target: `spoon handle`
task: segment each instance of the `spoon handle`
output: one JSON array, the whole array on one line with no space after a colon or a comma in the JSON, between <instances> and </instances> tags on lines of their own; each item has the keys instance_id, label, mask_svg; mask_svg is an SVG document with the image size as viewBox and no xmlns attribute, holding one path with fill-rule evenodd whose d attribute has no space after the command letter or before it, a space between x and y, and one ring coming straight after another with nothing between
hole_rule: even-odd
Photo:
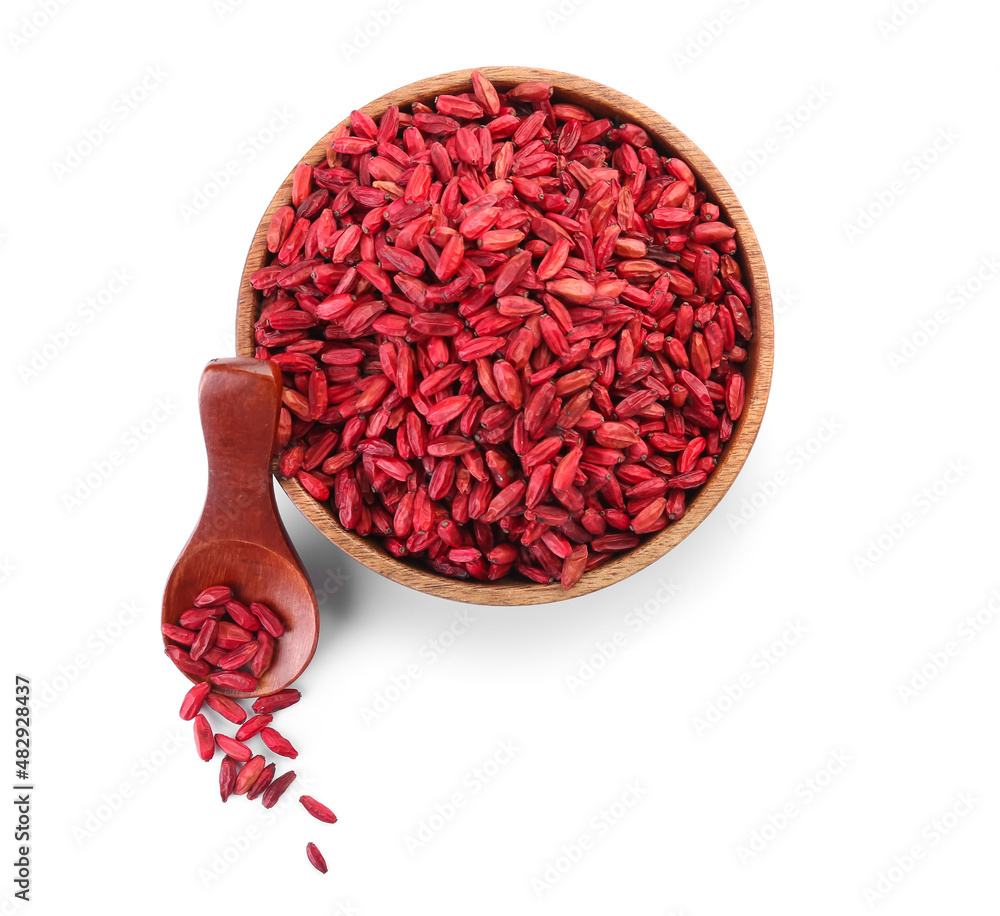
<instances>
[{"instance_id":1,"label":"spoon handle","mask_svg":"<svg viewBox=\"0 0 1000 916\"><path fill-rule=\"evenodd\" d=\"M276 539L288 543L277 514L271 479L271 465L281 403L282 378L278 367L267 361L245 358L224 358L210 361L203 372L199 394L199 405L208 460L208 489L204 509L197 531L204 536L256 541L269 545Z\"/></svg>"}]
</instances>

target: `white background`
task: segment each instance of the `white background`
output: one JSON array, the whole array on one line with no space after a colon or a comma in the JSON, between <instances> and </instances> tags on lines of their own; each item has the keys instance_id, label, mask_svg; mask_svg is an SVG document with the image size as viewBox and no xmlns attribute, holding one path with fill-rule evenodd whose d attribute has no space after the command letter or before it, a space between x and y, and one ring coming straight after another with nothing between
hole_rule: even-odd
<instances>
[{"instance_id":1,"label":"white background","mask_svg":"<svg viewBox=\"0 0 1000 916\"><path fill-rule=\"evenodd\" d=\"M172 4L10 0L0 18L3 119L0 237L4 324L3 664L8 698L15 672L33 678L33 902L20 908L5 864L0 913L173 912L657 914L997 913L998 757L997 380L997 10L986 4L879 0L820 5L781 0L664 4L650 0L484 4L414 0L368 3L181 0ZM307 788L341 815L334 827L310 819L293 801L266 820L259 805L218 802L215 764L202 764L176 711L186 683L163 657L158 627L163 580L199 513L206 478L195 393L204 362L231 353L237 283L254 227L274 190L305 150L352 109L395 87L451 68L518 63L576 72L624 91L660 112L696 141L730 179L758 232L776 295L776 368L764 426L741 476L713 515L672 554L614 588L549 607L473 609L409 591L368 572L320 537L279 493L283 515L323 601L320 650L299 683L305 698L279 721L301 752L291 799ZM465 613L466 630L442 656L427 647ZM331 872L321 877L304 860L307 840L324 850ZM13 805L0 816L5 863L13 862ZM416 850L406 843L428 821L441 828ZM13 770L13 713L7 714L3 756ZM448 819L433 816L458 792L464 804ZM420 674L406 690L392 689L411 665ZM105 478L98 471L116 449L124 458ZM229 159L238 167L224 188L216 177ZM366 723L378 695L395 700Z\"/></svg>"}]
</instances>

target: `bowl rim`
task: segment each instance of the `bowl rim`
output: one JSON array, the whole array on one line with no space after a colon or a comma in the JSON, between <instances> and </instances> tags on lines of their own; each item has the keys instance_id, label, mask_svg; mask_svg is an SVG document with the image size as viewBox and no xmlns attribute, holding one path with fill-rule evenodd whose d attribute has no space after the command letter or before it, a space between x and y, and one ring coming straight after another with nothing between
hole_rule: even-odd
<instances>
[{"instance_id":1,"label":"bowl rim","mask_svg":"<svg viewBox=\"0 0 1000 916\"><path fill-rule=\"evenodd\" d=\"M745 463L761 425L770 390L774 343L773 316L769 280L757 237L733 189L705 153L677 127L644 104L599 82L560 71L529 67L494 66L454 70L416 81L378 97L358 109L376 119L393 103L403 109L414 101L427 101L440 94L471 91L471 74L476 70L503 89L522 82L541 81L554 85L554 98L584 105L594 113L636 123L646 130L662 155L671 153L685 160L709 198L720 207L720 218L736 227L737 260L753 303L754 332L744 367L747 386L744 410L709 479L690 502L683 517L624 552L585 573L574 587L564 590L558 581L547 585L505 578L496 582L449 578L422 565L391 556L376 539L362 537L343 528L328 506L313 499L297 480L280 478L275 460L274 475L295 506L322 534L356 560L386 578L422 592L466 603L500 606L517 606L556 602L588 594L626 579L666 555L704 521L729 489ZM293 167L270 201L255 232L243 268L237 304L236 343L238 356L253 357L258 292L250 286L249 277L266 260L266 233L273 211L290 202ZM346 116L318 140L299 161L315 164L325 160L326 142L335 128L349 120Z\"/></svg>"}]
</instances>

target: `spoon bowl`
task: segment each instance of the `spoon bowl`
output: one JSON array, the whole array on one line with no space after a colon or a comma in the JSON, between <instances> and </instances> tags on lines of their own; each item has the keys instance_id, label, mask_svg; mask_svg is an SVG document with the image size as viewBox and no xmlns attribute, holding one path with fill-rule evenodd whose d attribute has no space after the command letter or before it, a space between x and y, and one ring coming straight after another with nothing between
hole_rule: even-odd
<instances>
[{"instance_id":1,"label":"spoon bowl","mask_svg":"<svg viewBox=\"0 0 1000 916\"><path fill-rule=\"evenodd\" d=\"M291 684L311 661L318 639L318 606L313 589L278 515L271 479L271 466L282 388L280 371L273 364L259 360L234 358L211 361L203 372L199 400L209 464L208 494L201 518L170 573L163 598L162 623L177 624L182 613L193 606L194 596L210 585L227 585L242 603L261 602L271 608L281 620L286 632L277 640L271 667L262 674L256 690L249 693L213 685L213 691L235 697L269 695ZM207 679L188 675L193 682Z\"/></svg>"}]
</instances>

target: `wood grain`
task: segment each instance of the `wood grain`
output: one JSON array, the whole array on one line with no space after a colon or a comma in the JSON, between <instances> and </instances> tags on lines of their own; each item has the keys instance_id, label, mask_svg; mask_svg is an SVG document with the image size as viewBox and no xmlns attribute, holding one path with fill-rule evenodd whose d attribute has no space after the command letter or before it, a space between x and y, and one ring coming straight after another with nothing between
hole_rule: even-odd
<instances>
[{"instance_id":1,"label":"wood grain","mask_svg":"<svg viewBox=\"0 0 1000 916\"><path fill-rule=\"evenodd\" d=\"M661 153L675 155L687 162L710 200L719 205L722 219L735 226L743 280L753 300L754 337L749 346L746 364L747 397L744 412L711 477L688 507L684 517L633 549L586 573L573 589L510 580L496 583L449 579L420 565L391 557L375 539L366 539L343 529L328 507L315 501L295 480L278 479L293 502L324 535L361 563L384 576L412 588L457 601L493 605L526 605L558 601L595 591L622 580L665 555L699 525L723 497L744 464L759 429L768 398L773 362L773 319L770 286L757 238L737 197L716 167L694 142L663 117L637 101L609 87L578 76L551 70L516 67L481 67L479 71L504 90L522 81L547 81L555 87L554 100L576 103L613 120L637 123L649 133ZM267 208L256 231L246 260L238 300L236 338L239 356L254 355L253 325L259 308L259 294L250 286L249 276L266 262L266 233L273 212L290 202L291 171ZM439 94L471 91L471 70L459 70L425 79L395 90L360 109L376 119L392 104L405 108L415 100L429 102ZM301 158L315 165L324 160L328 133Z\"/></svg>"},{"instance_id":2,"label":"wood grain","mask_svg":"<svg viewBox=\"0 0 1000 916\"><path fill-rule=\"evenodd\" d=\"M257 690L251 693L213 686L215 692L238 696L263 695L278 691L294 681L309 663L317 645L319 621L317 601L307 576L278 515L271 478L271 464L280 405L281 373L273 363L247 358L228 358L209 362L202 377L199 400L208 459L208 488L203 514L169 575L163 601L162 622L175 624L199 592L212 585L228 585L241 602L261 601L280 614L286 633L277 641L271 667L262 674Z\"/></svg>"}]
</instances>

